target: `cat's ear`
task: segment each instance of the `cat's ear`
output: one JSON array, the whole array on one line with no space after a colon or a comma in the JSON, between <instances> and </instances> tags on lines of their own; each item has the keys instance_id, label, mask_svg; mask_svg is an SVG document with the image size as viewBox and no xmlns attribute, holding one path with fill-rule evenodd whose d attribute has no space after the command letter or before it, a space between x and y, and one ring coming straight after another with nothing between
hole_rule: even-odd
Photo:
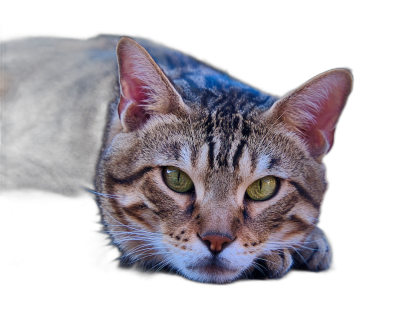
<instances>
[{"instance_id":1,"label":"cat's ear","mask_svg":"<svg viewBox=\"0 0 400 325\"><path fill-rule=\"evenodd\" d=\"M164 73L143 47L133 40L127 37L122 37L118 43L117 48L117 53L119 72L120 94L120 98L118 106L118 111L124 130L131 131L139 127L144 124L151 114L167 114L183 106L183 101Z\"/></svg>"},{"instance_id":2,"label":"cat's ear","mask_svg":"<svg viewBox=\"0 0 400 325\"><path fill-rule=\"evenodd\" d=\"M320 160L332 147L334 140L334 134L337 122L351 91L353 79L350 71L346 69L334 69L317 76L312 79L290 93L275 103L271 109L277 119L281 120L291 129L300 135L306 142L309 148L311 155Z\"/></svg>"}]
</instances>

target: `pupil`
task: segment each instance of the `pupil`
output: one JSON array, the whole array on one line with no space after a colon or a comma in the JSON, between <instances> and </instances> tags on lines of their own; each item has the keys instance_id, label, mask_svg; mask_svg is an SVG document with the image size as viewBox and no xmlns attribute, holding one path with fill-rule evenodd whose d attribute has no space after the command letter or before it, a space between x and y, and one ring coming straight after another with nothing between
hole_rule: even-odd
<instances>
[{"instance_id":1,"label":"pupil","mask_svg":"<svg viewBox=\"0 0 400 325\"><path fill-rule=\"evenodd\" d=\"M180 181L180 171L178 171L178 184Z\"/></svg>"}]
</instances>

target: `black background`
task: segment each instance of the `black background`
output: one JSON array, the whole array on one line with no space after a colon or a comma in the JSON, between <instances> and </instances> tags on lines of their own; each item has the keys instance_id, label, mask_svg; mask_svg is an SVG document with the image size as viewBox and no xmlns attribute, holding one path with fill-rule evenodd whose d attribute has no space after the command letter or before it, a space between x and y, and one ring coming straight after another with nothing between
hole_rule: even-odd
<instances>
[{"instance_id":1,"label":"black background","mask_svg":"<svg viewBox=\"0 0 400 325\"><path fill-rule=\"evenodd\" d=\"M375 20L379 12L350 11L346 8L305 16L294 9L289 16L285 10L268 10L255 7L236 8L235 14L228 9L216 11L213 7L194 6L184 9L175 6L147 8L111 8L109 3L102 12L62 7L41 12L39 8L23 8L24 16L15 10L1 40L30 36L56 36L86 39L102 34L145 37L183 51L256 87L276 95L282 95L319 74L334 68L349 68L354 77L354 89L338 127L334 149L325 159L330 185L323 207L320 225L327 235L333 247L334 259L332 270L324 274L292 274L282 281L241 283L221 286L200 284L169 276L142 277L118 270L114 261L116 249L104 248L104 238L96 232L100 229L98 211L94 200L68 201L45 194L30 193L2 195L2 204L7 207L3 232L9 238L4 248L4 268L9 271L3 281L13 288L10 296L16 304L24 297L34 303L39 292L56 304L72 294L74 302L96 299L133 304L168 305L179 314L183 305L198 308L199 317L205 317L201 310L216 310L221 313L231 312L258 314L266 312L265 322L276 306L285 307L301 320L318 310L332 317L345 314L353 316L371 313L364 303L378 300L374 291L391 272L383 272L379 254L374 250L377 245L372 235L380 231L373 200L378 184L365 181L376 161L370 157L369 149L378 141L376 137L370 137L372 117L376 108L376 100L371 100L373 89L378 82L371 77L376 71L377 49L382 49L386 42L380 36L384 29L381 24L378 29Z\"/></svg>"}]
</instances>

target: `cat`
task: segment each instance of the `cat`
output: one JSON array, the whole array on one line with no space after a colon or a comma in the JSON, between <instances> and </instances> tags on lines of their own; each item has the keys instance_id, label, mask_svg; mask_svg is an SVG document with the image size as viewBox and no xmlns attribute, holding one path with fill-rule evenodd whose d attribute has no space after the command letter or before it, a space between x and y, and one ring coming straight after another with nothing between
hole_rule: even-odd
<instances>
[{"instance_id":1,"label":"cat","mask_svg":"<svg viewBox=\"0 0 400 325\"><path fill-rule=\"evenodd\" d=\"M78 185L89 188L96 196L105 230L121 252L120 263L125 266L138 265L147 269L167 269L199 282L226 283L243 278L280 278L293 267L315 271L329 269L332 256L330 246L322 230L317 227L322 200L327 187L322 159L332 147L336 125L352 88L352 73L347 69L333 69L317 76L281 98L266 94L192 57L144 39L102 35L88 40L33 38L3 43L3 62L1 83L2 117L1 177L3 189L38 188L75 196L81 189Z\"/></svg>"}]
</instances>

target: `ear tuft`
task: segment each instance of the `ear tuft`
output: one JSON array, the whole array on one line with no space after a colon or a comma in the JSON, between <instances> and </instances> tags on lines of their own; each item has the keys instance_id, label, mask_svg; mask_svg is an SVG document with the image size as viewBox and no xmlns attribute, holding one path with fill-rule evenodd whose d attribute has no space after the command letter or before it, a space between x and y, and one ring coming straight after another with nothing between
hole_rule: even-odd
<instances>
[{"instance_id":1,"label":"ear tuft","mask_svg":"<svg viewBox=\"0 0 400 325\"><path fill-rule=\"evenodd\" d=\"M282 121L304 138L308 144L311 154L317 158L320 158L330 150L333 144L336 125L352 88L353 77L350 71L346 69L334 69L317 76L290 93L279 101L275 103L273 109Z\"/></svg>"},{"instance_id":2,"label":"ear tuft","mask_svg":"<svg viewBox=\"0 0 400 325\"><path fill-rule=\"evenodd\" d=\"M123 126L125 130L130 131L143 125L151 114L167 114L183 104L181 98L158 65L154 61L144 48L132 39L126 37L122 37L117 46L117 54L119 70L120 92L120 99L118 107L118 111Z\"/></svg>"}]
</instances>

